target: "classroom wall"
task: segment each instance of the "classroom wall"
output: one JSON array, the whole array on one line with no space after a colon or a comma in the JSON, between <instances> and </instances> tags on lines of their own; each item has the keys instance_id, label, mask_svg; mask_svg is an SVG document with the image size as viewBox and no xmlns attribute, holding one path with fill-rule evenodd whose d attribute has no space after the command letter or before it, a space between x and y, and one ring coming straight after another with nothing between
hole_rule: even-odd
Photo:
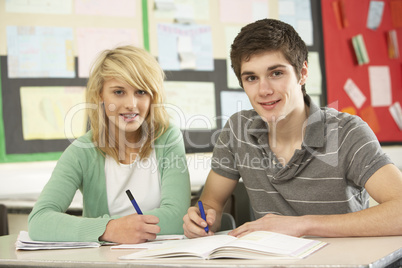
<instances>
[{"instance_id":1,"label":"classroom wall","mask_svg":"<svg viewBox=\"0 0 402 268\"><path fill-rule=\"evenodd\" d=\"M72 109L84 101L83 95L91 60L96 50L101 47L108 48L128 42L147 49L157 57L167 74L166 89L167 103L180 110L180 119L172 108L174 122L182 127L187 152L211 152L215 135L237 107L248 109L250 105L245 94L240 88L228 63L229 48L234 35L242 26L264 14L269 17L290 20L305 40L309 50L309 78L307 82L307 91L318 104L325 105L327 93L326 79L338 72L325 72L324 51L320 1L307 1L254 0L243 6L243 1L230 2L225 0L213 1L172 1L181 12L167 11L158 7L159 0L116 1L113 10L117 8L119 3L132 4L126 9L133 12L104 15L104 4L89 1L71 0L51 3L71 3L61 10L62 14L52 14L49 6L41 6L44 2L31 2L30 10L22 7L28 3L0 0L0 55L1 73L0 150L0 162L10 162L56 160L72 139L85 133L86 120L83 108L70 120L74 127L66 128L64 120ZM73 36L66 39L65 50L69 53L67 66L73 77L59 78L45 72L35 73L18 70L38 61L29 61L31 55L21 47L31 47L32 51L41 49L46 52L42 56L56 52L39 46L33 36L45 43L60 41L47 38L62 28ZM202 54L200 65L172 67L167 62L180 58L183 66L186 53L192 56ZM330 10L324 17L335 22L335 16ZM40 27L47 27L48 36L38 34ZM238 13L227 12L239 6ZM166 49L173 57L166 60ZM382 126L382 132L391 129ZM389 115L387 123L393 124ZM393 136L401 136L398 130ZM66 100L73 102L67 107ZM193 12L194 16L184 16ZM67 137L66 129L71 131ZM344 92L336 87L335 91ZM48 47L60 47L53 44ZM199 115L203 118L194 120Z\"/></svg>"},{"instance_id":2,"label":"classroom wall","mask_svg":"<svg viewBox=\"0 0 402 268\"><path fill-rule=\"evenodd\" d=\"M121 16L106 15L101 12L109 12L104 2L75 0L55 2L53 12L66 12L57 15L52 14L50 6L41 6L44 2L30 2L35 12L23 7L28 3L0 0L0 33L1 94L3 115L0 114L0 143L5 142L0 148L0 162L9 162L55 160L74 138L83 134L87 123L84 108L75 113L71 112L85 101L83 97L90 64L101 50L128 43L143 47L157 57L167 76L165 84L166 99L173 122L183 130L187 152L211 152L218 132L229 116L238 110L252 108L245 94L241 89L228 63L230 44L241 27L250 22L263 17L281 18L281 9L289 19L289 1L281 8L278 0L267 1L263 0L241 1L219 1L201 0L171 1L180 12L170 11L160 7L161 0L115 1L110 10L118 9L119 3L135 4L119 12L132 9L134 13ZM303 31L309 41L311 76L308 87L312 97L320 103L324 103L322 89L324 82L323 74L322 39L319 24L319 5L315 1L293 1L293 12L298 16L294 21L296 27L299 21L306 21ZM57 3L70 3L70 7L59 10ZM51 65L56 62L59 69L56 74ZM41 63L40 69L36 65L40 57ZM60 55L66 54L65 62Z\"/></svg>"}]
</instances>

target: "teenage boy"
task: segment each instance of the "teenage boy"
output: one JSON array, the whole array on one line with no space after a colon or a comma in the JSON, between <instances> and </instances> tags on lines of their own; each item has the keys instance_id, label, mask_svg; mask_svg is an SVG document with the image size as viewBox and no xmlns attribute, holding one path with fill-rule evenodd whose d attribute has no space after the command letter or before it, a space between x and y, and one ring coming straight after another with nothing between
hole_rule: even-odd
<instances>
[{"instance_id":1,"label":"teenage boy","mask_svg":"<svg viewBox=\"0 0 402 268\"><path fill-rule=\"evenodd\" d=\"M231 49L232 66L241 86L245 91L254 109L236 113L228 121L221 133L213 151L212 166L201 197L206 213L206 222L201 218L198 207L191 207L183 219L184 234L190 238L210 235L218 230L224 205L241 177L245 185L256 220L243 224L228 234L236 236L242 236L252 231L261 230L273 231L295 236L308 235L330 237L402 235L402 173L383 152L376 137L367 124L357 117L328 108L320 108L312 102L304 87L308 76L308 52L304 42L290 25L274 19L263 19L245 26L234 40ZM368 208L370 195L379 205ZM204 229L208 224L210 232L206 233Z\"/></svg>"}]
</instances>

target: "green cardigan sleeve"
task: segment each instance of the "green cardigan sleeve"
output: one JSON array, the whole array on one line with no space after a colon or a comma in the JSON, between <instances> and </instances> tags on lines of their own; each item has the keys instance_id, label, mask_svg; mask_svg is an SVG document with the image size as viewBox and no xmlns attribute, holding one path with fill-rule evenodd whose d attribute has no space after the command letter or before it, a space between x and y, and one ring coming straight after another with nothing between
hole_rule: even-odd
<instances>
[{"instance_id":1,"label":"green cardigan sleeve","mask_svg":"<svg viewBox=\"0 0 402 268\"><path fill-rule=\"evenodd\" d=\"M182 134L177 127L171 126L155 143L155 147L159 170L161 178L161 203L159 208L143 213L157 216L160 221L158 225L162 228L160 234L183 234L183 217L186 213L190 205L191 191L189 175Z\"/></svg>"},{"instance_id":2,"label":"green cardigan sleeve","mask_svg":"<svg viewBox=\"0 0 402 268\"><path fill-rule=\"evenodd\" d=\"M100 174L104 173L104 158L93 145L90 138L91 132L87 134L75 141L67 148L58 161L49 180L42 191L33 209L28 218L28 228L30 237L35 240L50 241L98 241L98 237L102 235L110 218L108 215L106 192L101 189L105 187L105 181ZM65 214L75 194L78 189L82 191L84 198L84 216L85 214L85 200L92 200L93 203L89 209L94 217L79 217ZM94 185L92 190L88 192L89 184Z\"/></svg>"}]
</instances>

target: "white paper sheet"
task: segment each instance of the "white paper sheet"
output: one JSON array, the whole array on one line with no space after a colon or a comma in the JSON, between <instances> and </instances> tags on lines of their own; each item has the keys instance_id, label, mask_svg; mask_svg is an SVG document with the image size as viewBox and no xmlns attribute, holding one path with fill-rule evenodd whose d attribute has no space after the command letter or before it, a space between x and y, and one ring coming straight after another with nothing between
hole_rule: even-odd
<instances>
[{"instance_id":1,"label":"white paper sheet","mask_svg":"<svg viewBox=\"0 0 402 268\"><path fill-rule=\"evenodd\" d=\"M395 102L392 106L389 107L389 110L393 118L399 129L400 130L402 131L402 110L401 106L399 102Z\"/></svg>"},{"instance_id":2,"label":"white paper sheet","mask_svg":"<svg viewBox=\"0 0 402 268\"><path fill-rule=\"evenodd\" d=\"M371 98L371 106L375 107L388 106L392 105L392 92L390 74L389 66L370 66L368 67Z\"/></svg>"},{"instance_id":3,"label":"white paper sheet","mask_svg":"<svg viewBox=\"0 0 402 268\"><path fill-rule=\"evenodd\" d=\"M197 129L210 130L216 128L215 90L214 83L210 82L184 82L168 81L164 83L166 95L166 109L171 116L175 125L180 127L182 129Z\"/></svg>"},{"instance_id":4,"label":"white paper sheet","mask_svg":"<svg viewBox=\"0 0 402 268\"><path fill-rule=\"evenodd\" d=\"M357 108L360 109L366 100L366 98L365 96L353 81L353 80L349 78L346 82L344 86L344 89Z\"/></svg>"},{"instance_id":5,"label":"white paper sheet","mask_svg":"<svg viewBox=\"0 0 402 268\"><path fill-rule=\"evenodd\" d=\"M248 97L244 91L222 91L220 95L221 97L221 107L222 117L221 119L222 127L226 125L227 120L234 114L242 110L248 110L253 109Z\"/></svg>"}]
</instances>

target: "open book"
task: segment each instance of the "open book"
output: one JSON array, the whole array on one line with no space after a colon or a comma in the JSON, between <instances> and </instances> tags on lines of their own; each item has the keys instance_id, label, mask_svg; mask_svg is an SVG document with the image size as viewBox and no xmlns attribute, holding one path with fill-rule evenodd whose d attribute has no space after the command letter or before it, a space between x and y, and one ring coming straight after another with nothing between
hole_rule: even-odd
<instances>
[{"instance_id":1,"label":"open book","mask_svg":"<svg viewBox=\"0 0 402 268\"><path fill-rule=\"evenodd\" d=\"M217 235L198 238L173 241L145 250L120 257L120 259L144 259L167 258L190 258L207 259L228 258L251 259L294 259L303 258L311 254L326 245L327 243L320 241L301 238L265 231L256 231L239 238L228 235Z\"/></svg>"}]
</instances>

